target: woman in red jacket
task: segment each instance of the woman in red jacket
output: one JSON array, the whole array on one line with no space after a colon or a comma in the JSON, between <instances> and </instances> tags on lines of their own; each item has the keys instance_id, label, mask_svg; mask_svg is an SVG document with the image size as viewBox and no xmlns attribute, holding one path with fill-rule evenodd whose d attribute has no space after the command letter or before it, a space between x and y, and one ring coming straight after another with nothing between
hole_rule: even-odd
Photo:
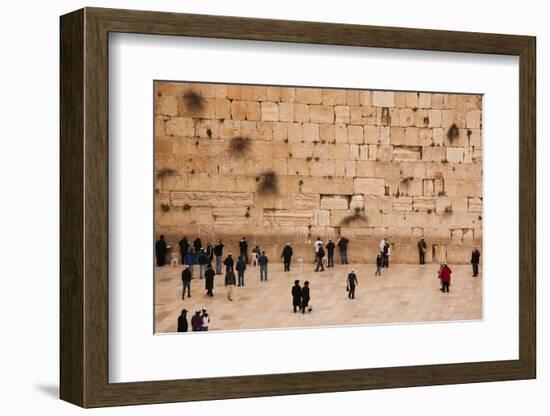
<instances>
[{"instance_id":1,"label":"woman in red jacket","mask_svg":"<svg viewBox=\"0 0 550 416\"><path fill-rule=\"evenodd\" d=\"M450 286L452 270L445 263L439 273L439 277L441 281L441 291L449 293L449 286Z\"/></svg>"}]
</instances>

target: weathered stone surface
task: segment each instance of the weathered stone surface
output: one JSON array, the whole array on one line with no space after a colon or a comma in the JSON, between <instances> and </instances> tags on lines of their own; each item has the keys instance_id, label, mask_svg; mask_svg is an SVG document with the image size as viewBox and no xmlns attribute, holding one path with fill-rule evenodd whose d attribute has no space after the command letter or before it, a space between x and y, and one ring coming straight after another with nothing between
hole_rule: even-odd
<instances>
[{"instance_id":1,"label":"weathered stone surface","mask_svg":"<svg viewBox=\"0 0 550 416\"><path fill-rule=\"evenodd\" d=\"M387 108L391 107L395 107L395 93L393 92L373 91L372 99L373 101L373 106L378 107L383 107Z\"/></svg>"},{"instance_id":2,"label":"weathered stone surface","mask_svg":"<svg viewBox=\"0 0 550 416\"><path fill-rule=\"evenodd\" d=\"M356 178L354 181L354 193L370 195L385 195L385 179L369 178Z\"/></svg>"},{"instance_id":3,"label":"weathered stone surface","mask_svg":"<svg viewBox=\"0 0 550 416\"><path fill-rule=\"evenodd\" d=\"M468 263L472 244L482 245L482 118L480 97L464 95L279 87L158 83L155 105L155 170L168 169L174 173L155 179L155 216L158 229L168 235L199 232L207 238L240 238L243 232L277 254L287 240L297 247L304 245L317 233L325 239L344 232L364 250L375 250L381 236L389 235L395 251L393 261L417 261L416 241L423 236L429 243L428 261L442 261L448 257ZM272 170L278 178L277 192L260 193L256 177L265 170ZM201 109L192 109L183 97L191 88L205 99ZM231 139L238 136L248 137L251 146L242 154L231 148ZM454 123L458 128L458 135L451 140L448 131Z\"/></svg>"},{"instance_id":4,"label":"weathered stone surface","mask_svg":"<svg viewBox=\"0 0 550 416\"><path fill-rule=\"evenodd\" d=\"M321 196L321 209L329 209L327 210L340 209L345 210L349 208L348 198L343 196L334 196Z\"/></svg>"},{"instance_id":5,"label":"weathered stone surface","mask_svg":"<svg viewBox=\"0 0 550 416\"><path fill-rule=\"evenodd\" d=\"M194 123L192 118L186 118L174 117L165 122L165 129L166 135L171 136L190 137L194 137L195 133Z\"/></svg>"}]
</instances>

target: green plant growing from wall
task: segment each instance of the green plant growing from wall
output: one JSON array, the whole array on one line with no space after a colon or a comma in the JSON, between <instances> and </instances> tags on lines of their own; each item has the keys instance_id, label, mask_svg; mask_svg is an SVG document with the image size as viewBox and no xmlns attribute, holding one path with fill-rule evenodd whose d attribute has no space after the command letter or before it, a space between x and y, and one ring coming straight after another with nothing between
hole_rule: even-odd
<instances>
[{"instance_id":1,"label":"green plant growing from wall","mask_svg":"<svg viewBox=\"0 0 550 416\"><path fill-rule=\"evenodd\" d=\"M163 179L163 178L176 175L177 171L175 169L169 168L161 168L157 173L157 179Z\"/></svg>"},{"instance_id":2,"label":"green plant growing from wall","mask_svg":"<svg viewBox=\"0 0 550 416\"><path fill-rule=\"evenodd\" d=\"M358 207L356 207L353 213L344 217L340 222L339 225L342 226L347 226L357 222L365 222L367 221L367 217L364 213L364 208L362 209Z\"/></svg>"},{"instance_id":3,"label":"green plant growing from wall","mask_svg":"<svg viewBox=\"0 0 550 416\"><path fill-rule=\"evenodd\" d=\"M258 183L257 190L258 193L278 193L278 178L275 172L271 170L268 170L261 173L256 179Z\"/></svg>"},{"instance_id":4,"label":"green plant growing from wall","mask_svg":"<svg viewBox=\"0 0 550 416\"><path fill-rule=\"evenodd\" d=\"M183 95L183 100L187 109L192 112L200 112L205 108L206 104L206 100L198 93L194 91L190 90Z\"/></svg>"},{"instance_id":5,"label":"green plant growing from wall","mask_svg":"<svg viewBox=\"0 0 550 416\"><path fill-rule=\"evenodd\" d=\"M171 208L170 205L166 204L161 204L160 207L163 212L167 212L170 211Z\"/></svg>"},{"instance_id":6,"label":"green plant growing from wall","mask_svg":"<svg viewBox=\"0 0 550 416\"><path fill-rule=\"evenodd\" d=\"M249 138L241 136L236 136L231 139L229 145L230 153L241 156L247 154L251 149L251 142Z\"/></svg>"},{"instance_id":7,"label":"green plant growing from wall","mask_svg":"<svg viewBox=\"0 0 550 416\"><path fill-rule=\"evenodd\" d=\"M453 123L449 128L449 129L447 132L447 137L450 143L453 143L455 139L457 139L459 136L459 130L457 125L455 124L457 123Z\"/></svg>"},{"instance_id":8,"label":"green plant growing from wall","mask_svg":"<svg viewBox=\"0 0 550 416\"><path fill-rule=\"evenodd\" d=\"M182 206L182 210L186 211L191 210L191 205L187 203Z\"/></svg>"}]
</instances>

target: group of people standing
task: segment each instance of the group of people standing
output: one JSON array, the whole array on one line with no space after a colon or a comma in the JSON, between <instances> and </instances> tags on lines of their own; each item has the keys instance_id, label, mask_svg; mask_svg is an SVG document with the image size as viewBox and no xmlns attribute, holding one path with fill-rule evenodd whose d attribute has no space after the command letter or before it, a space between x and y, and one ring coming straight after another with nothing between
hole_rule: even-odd
<instances>
[{"instance_id":1,"label":"group of people standing","mask_svg":"<svg viewBox=\"0 0 550 416\"><path fill-rule=\"evenodd\" d=\"M294 313L296 313L298 308L304 314L307 308L309 312L313 309L310 303L311 299L310 294L309 281L305 280L303 287L300 287L300 281L295 279L294 285L291 289L292 301Z\"/></svg>"},{"instance_id":2,"label":"group of people standing","mask_svg":"<svg viewBox=\"0 0 550 416\"><path fill-rule=\"evenodd\" d=\"M201 310L197 310L191 319L191 328L193 332L207 331L210 323L210 317L205 308ZM182 309L181 313L177 321L177 332L188 332L189 327L189 323L187 319L187 309Z\"/></svg>"}]
</instances>

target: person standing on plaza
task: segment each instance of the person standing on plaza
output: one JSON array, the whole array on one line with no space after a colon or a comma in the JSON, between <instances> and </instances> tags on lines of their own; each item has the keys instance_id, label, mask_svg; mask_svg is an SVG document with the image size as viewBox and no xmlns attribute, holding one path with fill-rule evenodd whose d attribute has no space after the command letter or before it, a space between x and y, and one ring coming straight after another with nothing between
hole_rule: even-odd
<instances>
[{"instance_id":1,"label":"person standing on plaza","mask_svg":"<svg viewBox=\"0 0 550 416\"><path fill-rule=\"evenodd\" d=\"M186 256L188 251L189 245L189 243L185 236L179 241L178 245L179 245L181 260L182 264L185 264L186 262Z\"/></svg>"},{"instance_id":2,"label":"person standing on plaza","mask_svg":"<svg viewBox=\"0 0 550 416\"><path fill-rule=\"evenodd\" d=\"M297 312L297 308L301 308L302 289L299 284L299 280L295 280L291 290L293 309L295 314Z\"/></svg>"},{"instance_id":3,"label":"person standing on plaza","mask_svg":"<svg viewBox=\"0 0 550 416\"><path fill-rule=\"evenodd\" d=\"M376 270L374 276L381 276L381 271L383 263L382 256L383 255L379 252L377 255L376 262Z\"/></svg>"},{"instance_id":4,"label":"person standing on plaza","mask_svg":"<svg viewBox=\"0 0 550 416\"><path fill-rule=\"evenodd\" d=\"M202 320L201 331L208 331L208 327L210 323L210 317L206 310L207 309L202 309L202 314L201 316Z\"/></svg>"},{"instance_id":5,"label":"person standing on plaza","mask_svg":"<svg viewBox=\"0 0 550 416\"><path fill-rule=\"evenodd\" d=\"M427 247L427 245L424 239L423 238L418 242L419 258L419 263L420 265L424 265L425 263L425 255Z\"/></svg>"},{"instance_id":6,"label":"person standing on plaza","mask_svg":"<svg viewBox=\"0 0 550 416\"><path fill-rule=\"evenodd\" d=\"M193 244L193 246L195 250L195 255L197 259L202 247L202 242L200 236L198 236L195 240Z\"/></svg>"},{"instance_id":7,"label":"person standing on plaza","mask_svg":"<svg viewBox=\"0 0 550 416\"><path fill-rule=\"evenodd\" d=\"M318 249L317 254L317 266L315 270L315 272L319 272L319 268L321 268L320 272L321 271L325 271L324 270L323 262L322 262L325 255L325 251L322 245L323 244L321 244Z\"/></svg>"},{"instance_id":8,"label":"person standing on plaza","mask_svg":"<svg viewBox=\"0 0 550 416\"><path fill-rule=\"evenodd\" d=\"M258 259L261 254L261 251L259 245L256 245L254 249L252 249L252 263L255 268L258 264Z\"/></svg>"},{"instance_id":9,"label":"person standing on plaza","mask_svg":"<svg viewBox=\"0 0 550 416\"><path fill-rule=\"evenodd\" d=\"M191 286L192 274L190 269L188 265L185 265L181 275L183 287L182 292L182 300L185 299L185 292L187 288L187 293L188 297L191 297Z\"/></svg>"},{"instance_id":10,"label":"person standing on plaza","mask_svg":"<svg viewBox=\"0 0 550 416\"><path fill-rule=\"evenodd\" d=\"M474 247L472 253L471 257L471 261L473 273L472 277L477 277L479 272L479 268L480 256L481 256L480 252L477 247Z\"/></svg>"},{"instance_id":11,"label":"person standing on plaza","mask_svg":"<svg viewBox=\"0 0 550 416\"><path fill-rule=\"evenodd\" d=\"M214 251L216 266L216 271L215 271L217 275L221 275L222 273L222 262L223 250L224 246L221 240L219 240L218 244L214 247Z\"/></svg>"},{"instance_id":12,"label":"person standing on plaza","mask_svg":"<svg viewBox=\"0 0 550 416\"><path fill-rule=\"evenodd\" d=\"M327 256L327 267L334 267L334 255L335 245L334 243L330 238L326 246Z\"/></svg>"},{"instance_id":13,"label":"person standing on plaza","mask_svg":"<svg viewBox=\"0 0 550 416\"><path fill-rule=\"evenodd\" d=\"M231 253L228 253L228 255L224 261L225 262L223 262L226 267L226 270L231 269L233 269L234 265L234 260Z\"/></svg>"},{"instance_id":14,"label":"person standing on plaza","mask_svg":"<svg viewBox=\"0 0 550 416\"><path fill-rule=\"evenodd\" d=\"M348 264L347 253L349 241L346 237L342 236L338 240L337 244L339 249L341 264Z\"/></svg>"},{"instance_id":15,"label":"person standing on plaza","mask_svg":"<svg viewBox=\"0 0 550 416\"><path fill-rule=\"evenodd\" d=\"M167 245L164 239L164 235L160 235L159 240L156 241L155 246L156 264L160 267L164 266L166 261Z\"/></svg>"},{"instance_id":16,"label":"person standing on plaza","mask_svg":"<svg viewBox=\"0 0 550 416\"><path fill-rule=\"evenodd\" d=\"M262 251L262 253L258 259L258 263L260 268L260 280L263 281L267 281L268 279L268 258L265 253L265 251Z\"/></svg>"},{"instance_id":17,"label":"person standing on plaza","mask_svg":"<svg viewBox=\"0 0 550 416\"><path fill-rule=\"evenodd\" d=\"M199 271L199 277L201 280L204 276L204 274L209 263L208 257L204 250L202 248L198 257Z\"/></svg>"},{"instance_id":18,"label":"person standing on plaza","mask_svg":"<svg viewBox=\"0 0 550 416\"><path fill-rule=\"evenodd\" d=\"M192 317L191 322L192 331L195 332L201 331L202 329L202 322L201 311L199 310L197 311L196 311L194 316Z\"/></svg>"},{"instance_id":19,"label":"person standing on plaza","mask_svg":"<svg viewBox=\"0 0 550 416\"><path fill-rule=\"evenodd\" d=\"M194 271L195 256L195 252L193 247L189 247L186 258L186 265L188 265L188 266L192 276Z\"/></svg>"},{"instance_id":20,"label":"person standing on plaza","mask_svg":"<svg viewBox=\"0 0 550 416\"><path fill-rule=\"evenodd\" d=\"M384 246L382 250L382 267L389 268L389 260L391 249L389 243L386 241Z\"/></svg>"},{"instance_id":21,"label":"person standing on plaza","mask_svg":"<svg viewBox=\"0 0 550 416\"><path fill-rule=\"evenodd\" d=\"M213 247L209 241L207 244L207 246L206 251L205 251L208 258L208 264L211 265L212 265L213 257L214 259Z\"/></svg>"},{"instance_id":22,"label":"person standing on plaza","mask_svg":"<svg viewBox=\"0 0 550 416\"><path fill-rule=\"evenodd\" d=\"M314 247L314 252L315 264L318 260L318 256L319 246L320 248L323 244L322 239L321 241L320 237L317 237L317 238L313 245Z\"/></svg>"},{"instance_id":23,"label":"person standing on plaza","mask_svg":"<svg viewBox=\"0 0 550 416\"><path fill-rule=\"evenodd\" d=\"M354 299L355 297L355 290L358 283L357 277L353 269L348 275L347 280L348 298L350 299Z\"/></svg>"},{"instance_id":24,"label":"person standing on plaza","mask_svg":"<svg viewBox=\"0 0 550 416\"><path fill-rule=\"evenodd\" d=\"M235 267L237 271L238 278L238 282L237 286L240 286L238 287L244 286L244 281L246 266L246 264L243 259L240 255L237 262Z\"/></svg>"},{"instance_id":25,"label":"person standing on plaza","mask_svg":"<svg viewBox=\"0 0 550 416\"><path fill-rule=\"evenodd\" d=\"M451 278L452 270L448 267L449 266L445 263L439 273L439 277L441 281L441 288L440 290L445 293L445 292L449 293L449 289L451 282Z\"/></svg>"},{"instance_id":26,"label":"person standing on plaza","mask_svg":"<svg viewBox=\"0 0 550 416\"><path fill-rule=\"evenodd\" d=\"M225 280L225 284L227 291L227 297L229 301L233 301L233 297L232 296L234 287L236 283L235 274L232 267L228 267L226 270Z\"/></svg>"},{"instance_id":27,"label":"person standing on plaza","mask_svg":"<svg viewBox=\"0 0 550 416\"><path fill-rule=\"evenodd\" d=\"M248 256L247 252L248 248L248 244L245 237L242 237L242 238L239 243L240 252L240 256L242 257L246 264L248 264Z\"/></svg>"},{"instance_id":28,"label":"person standing on plaza","mask_svg":"<svg viewBox=\"0 0 550 416\"><path fill-rule=\"evenodd\" d=\"M282 259L283 257L284 265L284 271L289 273L290 269L291 259L293 255L293 250L290 244L291 243L287 243L285 247L283 249L281 256Z\"/></svg>"},{"instance_id":29,"label":"person standing on plaza","mask_svg":"<svg viewBox=\"0 0 550 416\"><path fill-rule=\"evenodd\" d=\"M182 309L180 316L178 317L177 324L177 332L188 332L188 328L187 311L186 309Z\"/></svg>"},{"instance_id":30,"label":"person standing on plaza","mask_svg":"<svg viewBox=\"0 0 550 416\"><path fill-rule=\"evenodd\" d=\"M386 245L387 236L386 238L382 238L382 239L379 244L379 252L383 254L384 248Z\"/></svg>"},{"instance_id":31,"label":"person standing on plaza","mask_svg":"<svg viewBox=\"0 0 550 416\"><path fill-rule=\"evenodd\" d=\"M303 313L304 313L310 302L311 298L310 299L310 294L309 281L305 281L303 288L302 286L301 299L301 303L300 308L302 312Z\"/></svg>"},{"instance_id":32,"label":"person standing on plaza","mask_svg":"<svg viewBox=\"0 0 550 416\"><path fill-rule=\"evenodd\" d=\"M209 265L205 273L205 288L207 291L207 296L208 296L212 297L213 295L214 281L215 273L213 268Z\"/></svg>"}]
</instances>

